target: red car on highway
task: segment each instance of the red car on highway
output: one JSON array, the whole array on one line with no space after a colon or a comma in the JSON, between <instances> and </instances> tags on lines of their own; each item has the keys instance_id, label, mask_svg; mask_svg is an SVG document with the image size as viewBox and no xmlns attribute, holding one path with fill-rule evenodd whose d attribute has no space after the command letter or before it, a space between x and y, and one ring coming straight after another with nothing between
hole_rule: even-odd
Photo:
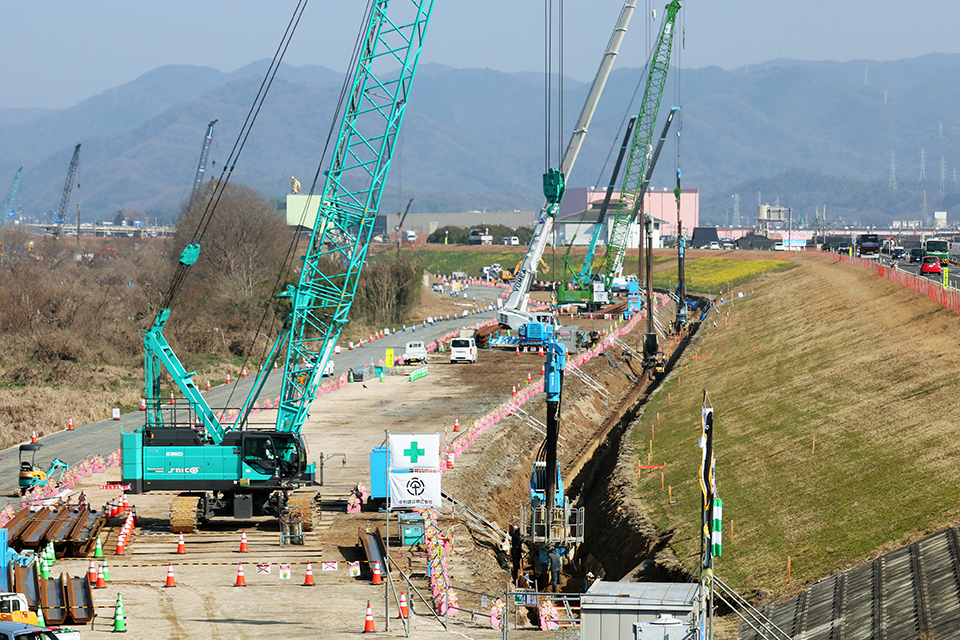
<instances>
[{"instance_id":1,"label":"red car on highway","mask_svg":"<svg viewBox=\"0 0 960 640\"><path fill-rule=\"evenodd\" d=\"M921 275L926 274L941 274L942 272L939 258L935 256L927 256L922 259L920 270Z\"/></svg>"}]
</instances>

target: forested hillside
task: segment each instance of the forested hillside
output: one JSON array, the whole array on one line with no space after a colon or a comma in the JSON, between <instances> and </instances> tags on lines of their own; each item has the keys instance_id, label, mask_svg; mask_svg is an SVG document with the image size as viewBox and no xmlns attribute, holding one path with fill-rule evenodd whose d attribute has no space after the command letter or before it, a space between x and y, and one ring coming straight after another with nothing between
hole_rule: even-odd
<instances>
[{"instance_id":1,"label":"forested hillside","mask_svg":"<svg viewBox=\"0 0 960 640\"><path fill-rule=\"evenodd\" d=\"M826 205L838 221L884 224L891 219L919 219L926 190L927 211L948 210L954 220L960 195L955 177L960 158L960 122L953 107L960 101L960 86L946 80L957 76L960 55L935 55L892 62L817 63L780 60L730 71L715 67L679 70L680 85L670 80L662 105L683 104L682 119L673 125L682 142L679 156L684 187L700 187L702 223L729 222L734 194L740 194L742 215L751 217L756 198L793 207L801 216L813 217L813 207ZM218 119L207 175L218 175L260 83L265 61L229 73L193 66L165 66L65 110L0 110L0 185L23 166L22 201L24 214L39 217L56 207L74 145L82 142L79 187L75 192L84 220L104 219L127 207L155 218L174 219L191 181L207 122ZM412 213L489 209L536 209L541 204L540 175L543 169L542 78L534 73L511 74L427 64L419 72L384 202L387 211L414 197ZM293 174L308 188L319 164L343 77L321 66L284 67L273 87L233 175L269 198L286 194ZM610 79L569 185L606 184L610 168L608 158L636 90L643 71L634 61L622 60ZM586 84L567 79L564 129L570 130L588 89ZM652 185L673 187L677 152L667 147ZM898 190L888 192L891 152L896 154ZM921 148L926 156L925 179L920 181ZM941 159L945 173L944 196L940 192Z\"/></svg>"}]
</instances>

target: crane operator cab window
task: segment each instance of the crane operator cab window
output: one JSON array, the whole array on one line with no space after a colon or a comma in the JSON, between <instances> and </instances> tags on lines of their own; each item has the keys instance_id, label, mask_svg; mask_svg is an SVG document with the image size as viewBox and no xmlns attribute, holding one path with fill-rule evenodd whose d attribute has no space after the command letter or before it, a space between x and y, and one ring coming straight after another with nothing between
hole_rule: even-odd
<instances>
[{"instance_id":1,"label":"crane operator cab window","mask_svg":"<svg viewBox=\"0 0 960 640\"><path fill-rule=\"evenodd\" d=\"M272 438L267 435L245 435L243 442L243 461L251 467L260 472L272 475L276 468L276 455Z\"/></svg>"}]
</instances>

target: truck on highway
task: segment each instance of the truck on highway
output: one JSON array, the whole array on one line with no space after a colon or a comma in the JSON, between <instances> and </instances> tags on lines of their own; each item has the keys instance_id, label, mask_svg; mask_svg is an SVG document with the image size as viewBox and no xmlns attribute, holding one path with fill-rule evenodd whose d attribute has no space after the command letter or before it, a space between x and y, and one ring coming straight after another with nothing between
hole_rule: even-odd
<instances>
[{"instance_id":1,"label":"truck on highway","mask_svg":"<svg viewBox=\"0 0 960 640\"><path fill-rule=\"evenodd\" d=\"M942 267L948 264L950 256L949 242L938 238L931 238L924 241L923 246L923 257L932 256L937 257L940 261Z\"/></svg>"}]
</instances>

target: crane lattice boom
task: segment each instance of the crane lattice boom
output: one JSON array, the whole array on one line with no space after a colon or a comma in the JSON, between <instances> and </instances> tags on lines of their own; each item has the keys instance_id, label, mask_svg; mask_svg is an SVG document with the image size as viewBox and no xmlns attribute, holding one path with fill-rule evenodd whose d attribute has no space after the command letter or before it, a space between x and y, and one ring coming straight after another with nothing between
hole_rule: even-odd
<instances>
[{"instance_id":1,"label":"crane lattice boom","mask_svg":"<svg viewBox=\"0 0 960 640\"><path fill-rule=\"evenodd\" d=\"M665 8L664 23L649 67L647 81L634 133L633 143L629 153L616 214L602 267L605 277L605 286L609 290L613 279L621 275L622 266L630 224L642 202L642 192L647 166L652 157L652 142L662 96L668 73L674 37L676 16L681 7L680 0L672 0Z\"/></svg>"}]
</instances>

